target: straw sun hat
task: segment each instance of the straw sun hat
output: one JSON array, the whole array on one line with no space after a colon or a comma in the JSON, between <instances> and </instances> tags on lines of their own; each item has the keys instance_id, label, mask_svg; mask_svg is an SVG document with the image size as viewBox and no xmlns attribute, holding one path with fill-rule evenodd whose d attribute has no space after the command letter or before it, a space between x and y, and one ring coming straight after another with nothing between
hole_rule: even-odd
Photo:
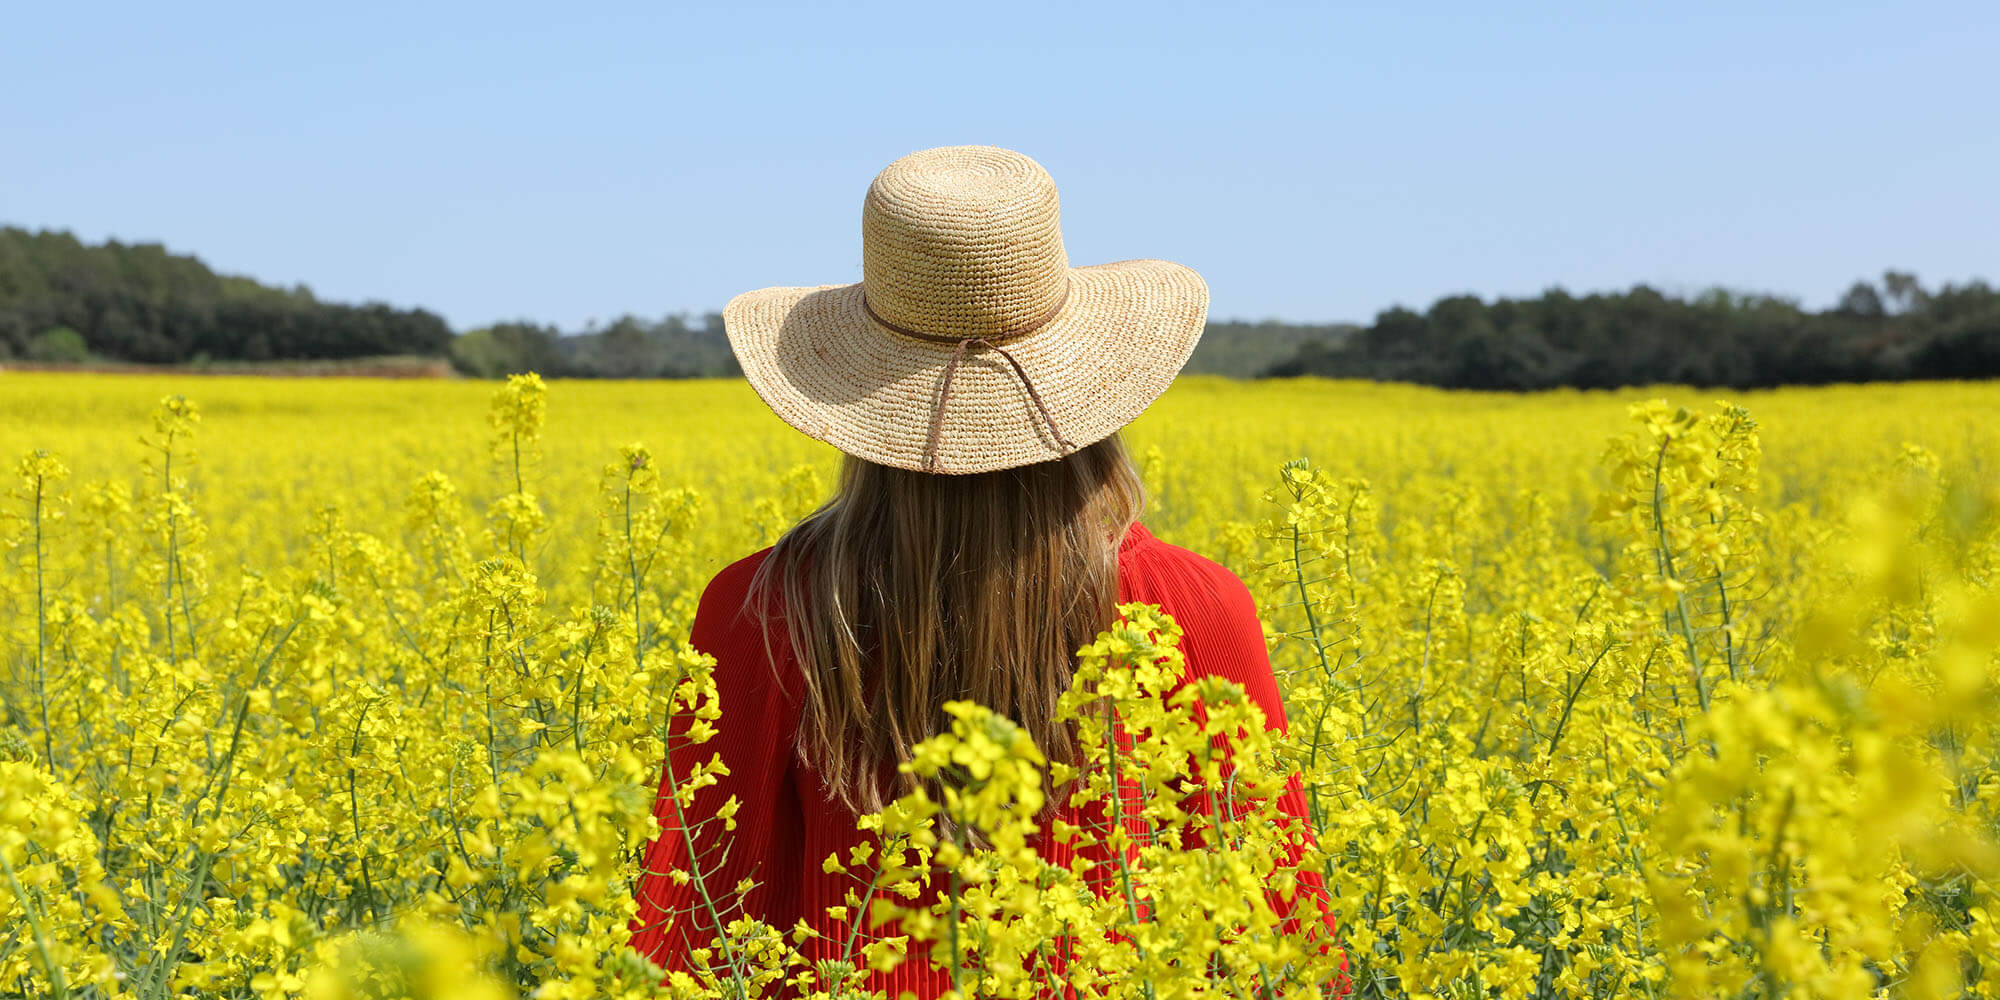
<instances>
[{"instance_id":1,"label":"straw sun hat","mask_svg":"<svg viewBox=\"0 0 2000 1000\"><path fill-rule=\"evenodd\" d=\"M917 151L888 165L869 186L862 211L863 281L844 285L766 288L737 295L724 310L726 333L747 379L770 408L791 426L856 457L899 468L949 474L985 472L1051 460L1101 440L1131 421L1161 394L1187 361L1205 325L1209 291L1199 274L1182 264L1150 259L1071 267L1060 234L1057 190L1048 172L1024 154L989 146L956 146Z\"/></svg>"}]
</instances>

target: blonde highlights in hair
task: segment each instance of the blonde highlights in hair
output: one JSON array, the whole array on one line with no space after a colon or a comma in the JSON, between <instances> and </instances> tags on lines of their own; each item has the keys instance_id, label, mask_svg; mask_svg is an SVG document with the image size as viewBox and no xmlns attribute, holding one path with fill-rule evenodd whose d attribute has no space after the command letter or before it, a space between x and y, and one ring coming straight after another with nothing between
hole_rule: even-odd
<instances>
[{"instance_id":1,"label":"blonde highlights in hair","mask_svg":"<svg viewBox=\"0 0 2000 1000\"><path fill-rule=\"evenodd\" d=\"M1110 623L1115 613L1118 546L1144 506L1144 489L1129 455L1116 434L1061 459L986 473L934 476L847 457L835 497L784 534L752 579L753 607L782 609L786 635L803 679L803 706L795 743L799 760L818 773L831 795L859 814L876 811L914 785L896 770L914 744L947 728L945 701L974 700L1016 721L1051 761L1071 760L1075 733L1055 720L1057 701L1070 682L1076 651ZM768 615L764 626L767 651L774 647Z\"/></svg>"}]
</instances>

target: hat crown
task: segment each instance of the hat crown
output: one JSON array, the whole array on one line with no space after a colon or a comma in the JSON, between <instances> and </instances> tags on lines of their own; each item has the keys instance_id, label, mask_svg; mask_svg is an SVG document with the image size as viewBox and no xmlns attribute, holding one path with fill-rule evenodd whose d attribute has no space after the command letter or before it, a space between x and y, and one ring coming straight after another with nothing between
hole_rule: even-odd
<instances>
[{"instance_id":1,"label":"hat crown","mask_svg":"<svg viewBox=\"0 0 2000 1000\"><path fill-rule=\"evenodd\" d=\"M1063 304L1070 267L1060 231L1058 197L1052 177L1037 162L1021 153L990 146L955 146L918 151L895 161L878 174L868 190L863 210L864 292L869 308L886 323L933 336L965 339L1006 335L1036 324Z\"/></svg>"}]
</instances>

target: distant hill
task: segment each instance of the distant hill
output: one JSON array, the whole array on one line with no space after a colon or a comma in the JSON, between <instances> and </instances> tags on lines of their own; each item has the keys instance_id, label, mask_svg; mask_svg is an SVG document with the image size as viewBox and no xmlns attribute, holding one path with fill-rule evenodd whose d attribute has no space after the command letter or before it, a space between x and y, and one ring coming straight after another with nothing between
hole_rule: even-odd
<instances>
[{"instance_id":1,"label":"distant hill","mask_svg":"<svg viewBox=\"0 0 2000 1000\"><path fill-rule=\"evenodd\" d=\"M634 378L735 376L741 372L729 348L720 313L707 313L697 321L676 314L655 322L626 316L591 332L565 334L555 328L524 322L503 323L466 332L452 346L453 363L465 373L489 377L530 369L561 376ZM1352 324L1296 325L1273 322L1226 321L1209 323L1185 370L1190 373L1253 378L1295 357L1308 346L1332 350L1361 328Z\"/></svg>"},{"instance_id":2,"label":"distant hill","mask_svg":"<svg viewBox=\"0 0 2000 1000\"><path fill-rule=\"evenodd\" d=\"M1354 324L1291 324L1268 320L1254 323L1242 320L1215 321L1211 320L1184 370L1190 373L1223 375L1238 378L1253 378L1265 375L1270 368L1293 358L1310 344L1327 349L1337 348L1362 327Z\"/></svg>"},{"instance_id":3,"label":"distant hill","mask_svg":"<svg viewBox=\"0 0 2000 1000\"><path fill-rule=\"evenodd\" d=\"M556 328L523 321L501 323L471 330L457 338L450 349L452 363L462 372L483 377L500 377L510 373L532 370L555 377L650 378L721 377L737 376L741 371L728 344L720 314L710 312L694 324L684 315L670 315L656 322L623 315L604 328L565 334Z\"/></svg>"},{"instance_id":4,"label":"distant hill","mask_svg":"<svg viewBox=\"0 0 2000 1000\"><path fill-rule=\"evenodd\" d=\"M1742 387L1871 380L2000 377L2000 292L1978 280L1926 289L1912 274L1889 271L1876 283L1857 281L1833 308L1814 312L1780 296L1713 289L1685 299L1642 285L1620 292L1575 295L1556 287L1531 300L1448 295L1421 311L1398 307L1382 311L1367 325L1210 321L1185 370L1240 378L1316 375L1487 389L1590 388L1655 383ZM0 362L69 365L165 364L212 371L221 363L404 357L446 359L459 372L485 377L532 370L552 376L627 378L726 377L739 374L719 313L669 315L657 321L624 315L607 326L569 332L529 321L502 322L455 334L440 317L426 310L324 302L303 286L286 289L214 272L194 256L171 254L158 244L84 244L69 233L0 227Z\"/></svg>"},{"instance_id":5,"label":"distant hill","mask_svg":"<svg viewBox=\"0 0 2000 1000\"><path fill-rule=\"evenodd\" d=\"M453 335L441 317L421 309L401 309L380 303L348 305L320 301L304 286L280 290L247 278L217 274L194 256L171 254L157 243L88 245L66 232L0 227L0 356L42 361L104 360L164 364L217 360L333 359L388 355L443 356Z\"/></svg>"},{"instance_id":6,"label":"distant hill","mask_svg":"<svg viewBox=\"0 0 2000 1000\"><path fill-rule=\"evenodd\" d=\"M1712 289L1690 298L1671 296L1642 284L1624 292L1575 295L1555 288L1536 298L1483 300L1467 295L1442 297L1423 312L1402 308L1385 310L1365 329L1337 344L1309 341L1263 375L1313 375L1422 383L1454 388L1529 390L1559 387L1600 388L1661 383L1746 387L1910 379L1963 379L2000 377L2000 292L1978 280L1926 289L1911 273L1888 271L1878 284L1857 280L1831 309L1810 311L1783 297Z\"/></svg>"}]
</instances>

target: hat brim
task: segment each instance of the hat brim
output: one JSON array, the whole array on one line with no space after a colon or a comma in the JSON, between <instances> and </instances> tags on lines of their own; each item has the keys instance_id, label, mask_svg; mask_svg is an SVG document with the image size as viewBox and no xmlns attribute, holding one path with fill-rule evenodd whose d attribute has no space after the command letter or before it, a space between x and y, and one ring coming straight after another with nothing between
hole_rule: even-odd
<instances>
[{"instance_id":1,"label":"hat brim","mask_svg":"<svg viewBox=\"0 0 2000 1000\"><path fill-rule=\"evenodd\" d=\"M861 283L842 285L767 288L739 294L724 308L725 331L745 376L765 403L789 425L850 455L901 469L924 471L936 400L954 345L913 338L879 325L863 309ZM1190 357L1207 321L1208 288L1197 272L1178 263L1151 259L1072 267L1070 291L1056 317L1032 332L999 343L1023 367L1064 439L1075 449L1100 441L1132 421L1165 390ZM972 349L955 372L938 437L935 472L953 475L991 471L1060 458L1063 453L1011 366L991 350Z\"/></svg>"}]
</instances>

